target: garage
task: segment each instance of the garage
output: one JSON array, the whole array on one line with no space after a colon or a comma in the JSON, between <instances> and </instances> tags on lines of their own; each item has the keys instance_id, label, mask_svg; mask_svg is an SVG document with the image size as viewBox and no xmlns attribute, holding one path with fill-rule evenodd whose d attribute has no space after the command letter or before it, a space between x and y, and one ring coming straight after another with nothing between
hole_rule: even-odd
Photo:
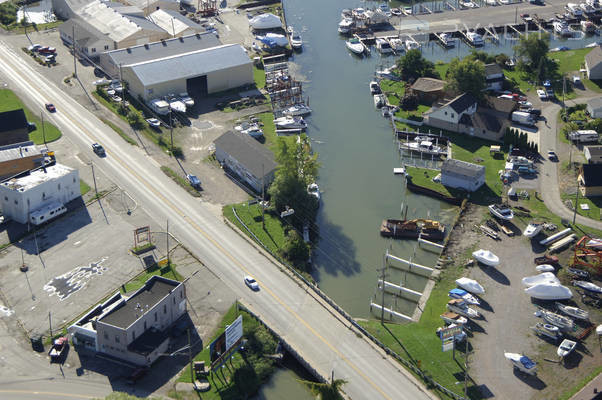
<instances>
[{"instance_id":1,"label":"garage","mask_svg":"<svg viewBox=\"0 0 602 400\"><path fill-rule=\"evenodd\" d=\"M200 98L204 97L208 95L207 77L205 74L201 76L187 79L186 86L186 90L188 94L194 98Z\"/></svg>"}]
</instances>

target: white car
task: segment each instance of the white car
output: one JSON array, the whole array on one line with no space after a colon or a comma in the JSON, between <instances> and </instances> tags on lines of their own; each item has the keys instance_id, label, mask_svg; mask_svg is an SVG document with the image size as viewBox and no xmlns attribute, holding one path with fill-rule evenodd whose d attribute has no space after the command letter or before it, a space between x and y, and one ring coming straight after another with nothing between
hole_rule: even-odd
<instances>
[{"instance_id":1,"label":"white car","mask_svg":"<svg viewBox=\"0 0 602 400\"><path fill-rule=\"evenodd\" d=\"M532 107L532 103L528 101L519 101L519 105L523 107Z\"/></svg>"},{"instance_id":2,"label":"white car","mask_svg":"<svg viewBox=\"0 0 602 400\"><path fill-rule=\"evenodd\" d=\"M161 122L158 119L154 118L148 118L150 119L146 119L146 121L151 127L158 128L161 126Z\"/></svg>"},{"instance_id":3,"label":"white car","mask_svg":"<svg viewBox=\"0 0 602 400\"><path fill-rule=\"evenodd\" d=\"M537 89L537 91L536 91L538 96L541 100L545 100L547 99L547 95L545 91L541 89Z\"/></svg>"},{"instance_id":4,"label":"white car","mask_svg":"<svg viewBox=\"0 0 602 400\"><path fill-rule=\"evenodd\" d=\"M255 291L257 291L259 290L259 286L257 282L253 277L249 276L245 276L244 279L245 284L251 289Z\"/></svg>"}]
</instances>

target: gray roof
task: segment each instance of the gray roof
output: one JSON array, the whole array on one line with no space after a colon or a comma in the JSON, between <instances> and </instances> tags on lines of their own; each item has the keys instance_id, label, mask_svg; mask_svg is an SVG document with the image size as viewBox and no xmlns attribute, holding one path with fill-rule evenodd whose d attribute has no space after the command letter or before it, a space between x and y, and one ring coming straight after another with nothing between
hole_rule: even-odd
<instances>
[{"instance_id":1,"label":"gray roof","mask_svg":"<svg viewBox=\"0 0 602 400\"><path fill-rule=\"evenodd\" d=\"M176 55L137 63L124 66L132 69L133 72L144 86L150 86L168 81L172 81L206 75L209 73L243 65L250 65L252 62L242 46L238 44L230 44L206 49L198 50L185 54ZM169 70L169 74L165 73Z\"/></svg>"},{"instance_id":2,"label":"gray roof","mask_svg":"<svg viewBox=\"0 0 602 400\"><path fill-rule=\"evenodd\" d=\"M25 142L12 144L3 146L0 146L0 162L14 160L37 155L41 156L41 151L37 148L33 142L29 141L30 142Z\"/></svg>"},{"instance_id":3,"label":"gray roof","mask_svg":"<svg viewBox=\"0 0 602 400\"><path fill-rule=\"evenodd\" d=\"M269 175L277 166L272 152L252 138L247 135L238 132L228 131L216 139L214 142L216 149L220 149L235 159L257 178L261 178L263 173Z\"/></svg>"},{"instance_id":4,"label":"gray roof","mask_svg":"<svg viewBox=\"0 0 602 400\"><path fill-rule=\"evenodd\" d=\"M502 68L496 63L493 63L489 64L485 64L484 68L486 76L488 76L498 74L502 74L503 72Z\"/></svg>"},{"instance_id":5,"label":"gray roof","mask_svg":"<svg viewBox=\"0 0 602 400\"><path fill-rule=\"evenodd\" d=\"M584 148L588 150L589 154L592 156L601 156L602 154L602 146L600 145L594 145L590 146L585 146Z\"/></svg>"},{"instance_id":6,"label":"gray roof","mask_svg":"<svg viewBox=\"0 0 602 400\"><path fill-rule=\"evenodd\" d=\"M475 104L477 101L474 96L468 93L464 93L451 100L443 106L450 106L455 112L459 114L465 111L470 107Z\"/></svg>"},{"instance_id":7,"label":"gray roof","mask_svg":"<svg viewBox=\"0 0 602 400\"><path fill-rule=\"evenodd\" d=\"M597 110L602 108L602 97L596 97L598 98L593 98L587 101L588 106L591 107L592 110Z\"/></svg>"},{"instance_id":8,"label":"gray roof","mask_svg":"<svg viewBox=\"0 0 602 400\"><path fill-rule=\"evenodd\" d=\"M206 32L167 40L140 45L128 48L111 51L106 53L115 65L121 65L133 64L150 60L178 55L204 49L215 47L221 44L219 40L213 32Z\"/></svg>"},{"instance_id":9,"label":"gray roof","mask_svg":"<svg viewBox=\"0 0 602 400\"><path fill-rule=\"evenodd\" d=\"M425 77L419 77L411 87L412 90L424 92L432 92L441 91L444 89L446 82L438 79Z\"/></svg>"},{"instance_id":10,"label":"gray roof","mask_svg":"<svg viewBox=\"0 0 602 400\"><path fill-rule=\"evenodd\" d=\"M484 174L485 168L484 166L479 165L459 160L453 159L448 159L443 162L441 169L441 172L444 174L451 173L449 174L457 175L469 178L475 178L483 174Z\"/></svg>"},{"instance_id":11,"label":"gray roof","mask_svg":"<svg viewBox=\"0 0 602 400\"><path fill-rule=\"evenodd\" d=\"M587 65L590 69L595 66L602 62L602 48L599 46L597 46L586 55L585 58Z\"/></svg>"},{"instance_id":12,"label":"gray roof","mask_svg":"<svg viewBox=\"0 0 602 400\"><path fill-rule=\"evenodd\" d=\"M101 322L121 328L125 329L141 317L147 311L151 309L170 293L174 289L182 283L158 276L152 276L143 287L139 289L123 303L106 314L99 319Z\"/></svg>"},{"instance_id":13,"label":"gray roof","mask_svg":"<svg viewBox=\"0 0 602 400\"><path fill-rule=\"evenodd\" d=\"M130 21L134 23L142 29L144 30L160 32L165 32L165 30L158 26L154 23L143 17L129 14L124 14Z\"/></svg>"}]
</instances>

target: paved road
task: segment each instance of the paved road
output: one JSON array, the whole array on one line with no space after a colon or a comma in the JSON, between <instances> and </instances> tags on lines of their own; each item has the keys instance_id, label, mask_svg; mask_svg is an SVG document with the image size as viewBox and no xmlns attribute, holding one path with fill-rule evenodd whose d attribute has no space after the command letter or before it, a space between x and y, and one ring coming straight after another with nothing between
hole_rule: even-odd
<instances>
[{"instance_id":1,"label":"paved road","mask_svg":"<svg viewBox=\"0 0 602 400\"><path fill-rule=\"evenodd\" d=\"M311 291L289 278L244 239L224 225L223 221L210 212L204 204L194 199L161 172L158 164L134 147L128 145L80 104L74 101L46 79L1 41L0 52L3 56L0 72L9 79L10 84L34 109L42 109L45 102L53 102L57 107L57 113L49 115L49 119L60 128L62 132L85 151L90 151L91 142L100 142L107 150L107 157L96 161L95 166L131 194L144 209L158 221L169 220L170 230L196 255L264 319L266 323L287 340L323 376L329 376L334 369L335 377L347 380L344 390L354 399L427 399L433 397L425 388L389 358L385 356L364 338L360 337L334 314L312 296ZM255 275L262 289L256 293L249 291L243 283L243 275Z\"/></svg>"}]
</instances>

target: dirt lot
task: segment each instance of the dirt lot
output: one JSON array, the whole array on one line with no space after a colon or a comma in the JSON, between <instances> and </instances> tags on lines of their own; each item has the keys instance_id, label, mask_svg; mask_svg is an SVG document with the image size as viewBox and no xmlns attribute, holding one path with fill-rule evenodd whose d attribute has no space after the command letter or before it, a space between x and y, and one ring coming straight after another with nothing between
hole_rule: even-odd
<instances>
[{"instance_id":1,"label":"dirt lot","mask_svg":"<svg viewBox=\"0 0 602 400\"><path fill-rule=\"evenodd\" d=\"M497 242L472 230L473 224L479 224L487 217L485 209L472 206L463 218L461 226L454 233L454 237L459 239L451 241L448 255L456 259L467 260L473 250L481 248L490 250L500 258L501 264L496 268L479 265L469 267L467 275L482 284L486 290L479 308L485 318L470 323L473 335L470 339L470 344L474 351L471 356L469 373L480 387L483 398L518 399L547 399L556 398L572 387L602 363L602 356L596 334L591 335L582 342L574 353L566 359L564 364L558 363L556 353L557 344L548 342L537 337L529 328L542 320L533 315L539 305L553 310L554 305L532 299L524 293L521 278L537 274L532 259L545 250L522 236L509 237L505 235ZM503 356L504 351L522 353L534 358L538 362L539 372L535 379L513 371L511 364ZM602 323L602 311L583 304L561 268L559 275L562 282L571 288L574 294L573 300L580 307L589 310L593 324ZM560 255L561 265L566 266L570 249Z\"/></svg>"}]
</instances>

